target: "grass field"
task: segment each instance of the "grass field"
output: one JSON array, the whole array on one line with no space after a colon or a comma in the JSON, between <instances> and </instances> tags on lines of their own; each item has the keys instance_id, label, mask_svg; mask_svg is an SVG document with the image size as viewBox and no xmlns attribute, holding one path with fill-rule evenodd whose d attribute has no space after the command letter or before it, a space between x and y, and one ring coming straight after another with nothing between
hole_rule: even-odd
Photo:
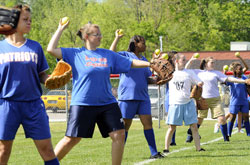
<instances>
[{"instance_id":1,"label":"grass field","mask_svg":"<svg viewBox=\"0 0 250 165\"><path fill-rule=\"evenodd\" d=\"M250 164L250 137L245 136L247 134L237 133L231 136L230 142L225 142L221 139L222 133L214 134L213 131L215 121L205 121L199 130L201 137L201 143L206 143L201 146L207 150L204 152L195 152L194 143L188 144L185 143L186 133L188 127L186 126L177 127L176 142L178 145L170 148L171 153L163 159L146 162L149 158L150 154L143 132L141 123L134 120L126 143L122 164L142 164L146 163L151 164L160 164L165 165L169 164L174 165L178 165L182 164L189 165L195 165L199 164L206 165L233 165L242 164L240 165ZM111 142L110 138L103 139L97 129L92 139L83 139L61 162L62 165L105 165L111 164ZM14 142L11 156L9 161L9 165L37 165L44 164L38 153L31 139L25 139L23 130L19 129L18 133ZM52 136L52 141L54 146L64 135L66 127L66 122L53 122L55 123L50 123ZM167 127L164 123L164 121L161 122L161 128L158 128L158 121L154 121L154 128L158 150L161 151L164 149L164 140Z\"/></svg>"}]
</instances>

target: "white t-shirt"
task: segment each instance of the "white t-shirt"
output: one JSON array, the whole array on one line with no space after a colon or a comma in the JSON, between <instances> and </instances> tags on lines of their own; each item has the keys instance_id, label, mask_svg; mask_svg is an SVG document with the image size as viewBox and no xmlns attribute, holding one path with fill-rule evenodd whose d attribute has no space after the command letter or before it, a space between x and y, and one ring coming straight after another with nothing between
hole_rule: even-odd
<instances>
[{"instance_id":1,"label":"white t-shirt","mask_svg":"<svg viewBox=\"0 0 250 165\"><path fill-rule=\"evenodd\" d=\"M221 72L216 70L209 70L211 71L205 70L195 69L194 71L198 76L204 83L203 87L202 96L204 98L212 98L219 97L220 95L219 93L218 82L225 82L227 78L228 77Z\"/></svg>"},{"instance_id":2,"label":"white t-shirt","mask_svg":"<svg viewBox=\"0 0 250 165\"><path fill-rule=\"evenodd\" d=\"M185 104L189 102L190 100L190 95L191 87L199 82L202 82L199 78L193 71L188 69L184 69L184 70L174 72L173 77L169 83L169 104Z\"/></svg>"}]
</instances>

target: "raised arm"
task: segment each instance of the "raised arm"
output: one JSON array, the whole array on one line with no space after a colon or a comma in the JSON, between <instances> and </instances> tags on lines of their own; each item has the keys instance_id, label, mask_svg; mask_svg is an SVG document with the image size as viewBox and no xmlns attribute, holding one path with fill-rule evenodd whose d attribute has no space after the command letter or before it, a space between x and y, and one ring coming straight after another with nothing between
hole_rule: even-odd
<instances>
[{"instance_id":1,"label":"raised arm","mask_svg":"<svg viewBox=\"0 0 250 165\"><path fill-rule=\"evenodd\" d=\"M240 59L240 60L243 64L244 65L243 72L244 73L249 69L247 64L246 63L242 58L239 54L239 56L235 56Z\"/></svg>"},{"instance_id":2,"label":"raised arm","mask_svg":"<svg viewBox=\"0 0 250 165\"><path fill-rule=\"evenodd\" d=\"M186 62L185 69L189 69L191 65L194 60L197 60L197 57L196 59L193 55L187 63Z\"/></svg>"},{"instance_id":3,"label":"raised arm","mask_svg":"<svg viewBox=\"0 0 250 165\"><path fill-rule=\"evenodd\" d=\"M123 37L123 34L119 34L120 29L117 29L115 33L115 38L109 49L113 51L116 51L116 48L119 41L119 39Z\"/></svg>"},{"instance_id":4,"label":"raised arm","mask_svg":"<svg viewBox=\"0 0 250 165\"><path fill-rule=\"evenodd\" d=\"M62 23L60 19L59 25L55 33L52 37L49 43L47 48L47 52L58 59L62 59L62 53L60 48L57 48L59 40L61 36L64 29L68 26L69 22L66 22L68 23L62 25Z\"/></svg>"}]
</instances>

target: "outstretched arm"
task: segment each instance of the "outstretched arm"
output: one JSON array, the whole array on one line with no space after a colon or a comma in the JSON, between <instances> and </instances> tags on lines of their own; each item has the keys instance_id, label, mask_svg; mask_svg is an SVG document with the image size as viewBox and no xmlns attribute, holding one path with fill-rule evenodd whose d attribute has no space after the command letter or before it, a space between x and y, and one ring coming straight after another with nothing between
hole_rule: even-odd
<instances>
[{"instance_id":1,"label":"outstretched arm","mask_svg":"<svg viewBox=\"0 0 250 165\"><path fill-rule=\"evenodd\" d=\"M246 81L242 79L238 79L233 77L228 77L226 80L226 81L236 83L246 83Z\"/></svg>"},{"instance_id":2,"label":"outstretched arm","mask_svg":"<svg viewBox=\"0 0 250 165\"><path fill-rule=\"evenodd\" d=\"M47 49L48 53L57 58L58 59L62 59L62 53L60 48L57 48L59 40L61 36L64 29L68 26L69 22L66 22L68 23L62 25L61 20L60 20L58 28L55 33L52 37L48 45Z\"/></svg>"},{"instance_id":3,"label":"outstretched arm","mask_svg":"<svg viewBox=\"0 0 250 165\"><path fill-rule=\"evenodd\" d=\"M146 61L133 59L132 63L131 68L141 68L150 67L150 62L148 62Z\"/></svg>"},{"instance_id":4,"label":"outstretched arm","mask_svg":"<svg viewBox=\"0 0 250 165\"><path fill-rule=\"evenodd\" d=\"M123 37L123 34L120 34L119 36L119 31L121 29L116 30L115 34L115 38L109 49L113 51L116 51L116 48L119 41L119 39Z\"/></svg>"}]
</instances>

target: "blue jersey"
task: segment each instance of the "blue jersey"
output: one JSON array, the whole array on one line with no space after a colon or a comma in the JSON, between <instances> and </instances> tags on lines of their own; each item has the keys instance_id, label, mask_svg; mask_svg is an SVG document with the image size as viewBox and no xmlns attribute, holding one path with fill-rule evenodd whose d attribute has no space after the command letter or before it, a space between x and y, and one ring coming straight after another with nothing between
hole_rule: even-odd
<instances>
[{"instance_id":1,"label":"blue jersey","mask_svg":"<svg viewBox=\"0 0 250 165\"><path fill-rule=\"evenodd\" d=\"M39 43L35 41L27 39L23 45L19 47L14 46L7 42L7 40L0 41L0 98L15 101L28 101L35 100L41 97L42 93L41 85L40 84L39 73L46 71L48 69L48 65L46 59L44 55L43 50Z\"/></svg>"},{"instance_id":2,"label":"blue jersey","mask_svg":"<svg viewBox=\"0 0 250 165\"><path fill-rule=\"evenodd\" d=\"M248 104L248 96L246 86L245 84L235 83L230 82L226 82L226 85L228 85L230 89L230 93L231 97L230 101L230 105L243 105ZM243 80L247 79L247 77L243 75L242 74L242 78L237 78L239 79L243 79Z\"/></svg>"},{"instance_id":3,"label":"blue jersey","mask_svg":"<svg viewBox=\"0 0 250 165\"><path fill-rule=\"evenodd\" d=\"M124 72L128 72L131 67L132 59L127 58L123 57L112 51L105 49L99 48L95 50L89 50L84 47L80 48L61 48L62 52L63 60L67 62L71 65L72 69L73 81L73 85L71 105L85 105L96 106L105 105L117 102L115 97L112 94L111 89L112 87L110 81L110 74L119 74Z\"/></svg>"},{"instance_id":4,"label":"blue jersey","mask_svg":"<svg viewBox=\"0 0 250 165\"><path fill-rule=\"evenodd\" d=\"M118 90L118 100L149 100L148 89L148 76L149 78L152 74L152 73L148 67L146 68L131 68L128 73L122 73L120 76L120 80ZM119 52L119 54L130 58L133 59L147 61L147 59L143 56L140 57L142 58L138 58L133 52L129 52L123 51L121 52Z\"/></svg>"}]
</instances>

